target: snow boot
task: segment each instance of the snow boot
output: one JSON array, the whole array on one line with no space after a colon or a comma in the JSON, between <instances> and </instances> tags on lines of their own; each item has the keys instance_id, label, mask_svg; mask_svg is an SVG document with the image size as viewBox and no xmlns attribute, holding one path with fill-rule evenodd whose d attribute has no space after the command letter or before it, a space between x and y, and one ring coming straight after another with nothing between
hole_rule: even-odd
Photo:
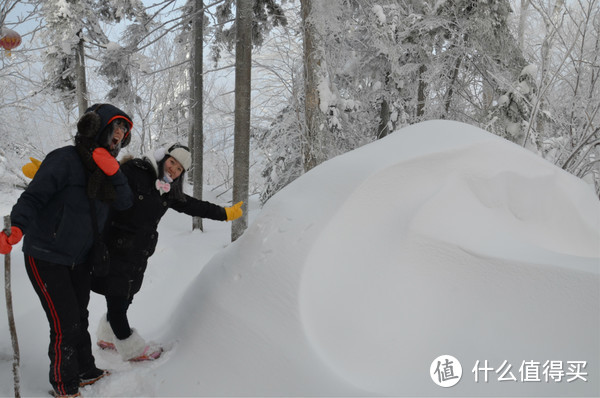
<instances>
[{"instance_id":1,"label":"snow boot","mask_svg":"<svg viewBox=\"0 0 600 398\"><path fill-rule=\"evenodd\" d=\"M115 336L110 324L107 320L106 313L101 318L98 325L97 332L97 345L102 349L110 349L115 350L116 348L113 341L117 340L116 336Z\"/></svg>"},{"instance_id":2,"label":"snow boot","mask_svg":"<svg viewBox=\"0 0 600 398\"><path fill-rule=\"evenodd\" d=\"M132 334L127 338L123 340L117 339L114 341L114 345L124 361L130 361L135 362L153 360L159 358L162 353L162 348L154 344L148 344L137 332L133 327L132 329Z\"/></svg>"},{"instance_id":3,"label":"snow boot","mask_svg":"<svg viewBox=\"0 0 600 398\"><path fill-rule=\"evenodd\" d=\"M104 377L110 375L110 371L100 369L95 367L79 375L80 379L80 383L79 386L82 387L93 384Z\"/></svg>"}]
</instances>

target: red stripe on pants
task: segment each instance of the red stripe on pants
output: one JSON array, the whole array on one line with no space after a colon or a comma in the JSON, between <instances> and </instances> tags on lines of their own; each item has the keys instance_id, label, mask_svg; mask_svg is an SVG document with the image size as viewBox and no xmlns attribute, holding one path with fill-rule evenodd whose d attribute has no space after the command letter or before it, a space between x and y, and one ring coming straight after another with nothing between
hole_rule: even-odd
<instances>
[{"instance_id":1,"label":"red stripe on pants","mask_svg":"<svg viewBox=\"0 0 600 398\"><path fill-rule=\"evenodd\" d=\"M62 330L59 318L51 298L41 278L33 257L28 256L28 262L34 276L37 284L45 299L49 309L53 323L56 336L54 348L55 354L54 369L53 369L58 391L61 394L66 395L66 391L61 376L60 368L62 361L61 349L62 339Z\"/></svg>"}]
</instances>

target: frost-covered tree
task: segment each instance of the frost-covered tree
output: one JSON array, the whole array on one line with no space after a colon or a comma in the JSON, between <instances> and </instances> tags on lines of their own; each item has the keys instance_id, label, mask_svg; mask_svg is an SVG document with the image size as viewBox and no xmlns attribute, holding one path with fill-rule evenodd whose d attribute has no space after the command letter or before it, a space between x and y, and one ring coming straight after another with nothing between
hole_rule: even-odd
<instances>
[{"instance_id":1,"label":"frost-covered tree","mask_svg":"<svg viewBox=\"0 0 600 398\"><path fill-rule=\"evenodd\" d=\"M303 107L288 106L280 112L271 126L260 130L257 141L265 159L265 164L262 173L264 180L264 185L260 193L260 199L263 204L272 196L291 182L302 175L304 171L302 153L301 141L304 120Z\"/></svg>"},{"instance_id":2,"label":"frost-covered tree","mask_svg":"<svg viewBox=\"0 0 600 398\"><path fill-rule=\"evenodd\" d=\"M79 93L77 93L78 72L81 73L85 72L85 67L77 69L77 64L83 62L82 46L83 40L83 29L87 22L95 34L101 33L96 17L93 12L91 1L71 1L49 0L43 4L41 11L47 25L48 33L44 36L47 42L48 47L45 59L45 69L47 77L48 85L61 94L63 103L70 110L77 99L86 99L87 91L85 87L79 86ZM79 102L79 113L83 113L85 103ZM85 79L80 78L80 82Z\"/></svg>"},{"instance_id":3,"label":"frost-covered tree","mask_svg":"<svg viewBox=\"0 0 600 398\"><path fill-rule=\"evenodd\" d=\"M325 120L318 125L327 128L326 134L319 137L319 149L322 161L381 137L401 126L432 118L445 118L459 120L484 126L488 124L495 99L512 88L526 62L509 28L508 21L511 9L507 1L501 0L478 2L463 0L448 1L396 0L341 0L334 2L319 2L321 10L315 20L318 43L310 45L319 49L323 59L319 61L320 75L316 82L302 85L319 91L318 104ZM271 178L273 170L281 169L277 164L295 165L296 161L282 162L280 157L272 156L273 163L265 165L265 175ZM285 115L293 105L292 99L276 123L283 123L280 130L276 124L272 129L285 134L291 124ZM279 185L270 180L269 189ZM306 93L299 96L301 101L309 97ZM283 151L288 160L295 158ZM302 137L305 146L307 138Z\"/></svg>"},{"instance_id":4,"label":"frost-covered tree","mask_svg":"<svg viewBox=\"0 0 600 398\"><path fill-rule=\"evenodd\" d=\"M598 54L598 0L511 0L514 12L510 12L507 1L429 0L339 0L315 2L322 8L316 38L322 57L319 83L310 85L318 90L318 108L327 132L320 137L319 157L325 160L381 137L402 126L431 118L455 119L474 124L527 147L574 174L597 183L598 179ZM43 37L49 45L41 55L29 36L11 59L0 58L0 105L20 125L33 126L31 135L48 129L47 125L72 125L74 115L70 114L76 101L76 48L84 43L89 100L106 100L127 103L136 119L131 151L136 155L164 142L188 139L190 117L191 13L172 0L165 0L141 10L138 1L29 1L18 3L38 5L44 9ZM261 188L259 173L265 175L262 201L304 172L302 151L306 136L305 90L301 1L256 1L253 31L254 43L253 66L251 147L260 147L260 152L251 151L253 190ZM206 179L211 184L231 188L234 98L228 85L233 69L220 64L213 70L205 70L204 111ZM208 5L204 40L224 60L232 62L235 0L226 0ZM38 148L35 140L10 133L0 125L0 131L8 142L2 155L17 153L21 156L46 153L44 148L63 144L69 137L57 134ZM36 75L33 58L39 54L46 64L44 85ZM30 118L31 109L48 109L41 118ZM69 109L55 105L67 98ZM13 1L0 0L0 6ZM65 89L51 92L49 87Z\"/></svg>"},{"instance_id":5,"label":"frost-covered tree","mask_svg":"<svg viewBox=\"0 0 600 398\"><path fill-rule=\"evenodd\" d=\"M252 0L253 4L252 39L253 46L260 47L263 43L269 32L275 27L288 24L278 0ZM223 0L216 8L215 14L217 22L214 27L215 38L213 48L213 57L216 62L220 59L222 51L226 50L230 52L234 50L236 35L236 24L234 15L236 0Z\"/></svg>"},{"instance_id":6,"label":"frost-covered tree","mask_svg":"<svg viewBox=\"0 0 600 398\"><path fill-rule=\"evenodd\" d=\"M444 22L443 28L438 32L438 49L458 50L458 53L449 52L450 60L455 65L464 65L465 72L460 70L461 66L452 68L450 73L452 77L447 91L451 89L456 81L455 76L461 74L479 75L486 84L491 84L494 89L502 88L502 79L507 76L518 76L526 62L508 25L508 19L512 11L508 0L495 0L476 2L469 0L444 1L441 6L436 9L436 14L443 18ZM448 93L445 98L444 106L447 107Z\"/></svg>"},{"instance_id":7,"label":"frost-covered tree","mask_svg":"<svg viewBox=\"0 0 600 398\"><path fill-rule=\"evenodd\" d=\"M145 17L143 4L138 0L117 1L111 0L99 1L49 0L42 3L42 15L47 24L47 32L45 36L48 46L45 65L48 84L60 94L66 107L70 110L76 98L81 112L86 105L87 98L85 57L86 47L92 45L104 51L100 51L103 62L99 72L106 77L113 88L109 93L107 99L119 104L131 104L135 98L130 89L128 67L129 57L136 45L137 32L145 27ZM112 44L102 29L102 22L117 23L123 18L138 19L139 23L128 25L127 36L132 41L122 50L119 45Z\"/></svg>"},{"instance_id":8,"label":"frost-covered tree","mask_svg":"<svg viewBox=\"0 0 600 398\"><path fill-rule=\"evenodd\" d=\"M445 118L468 121L477 120L482 123L494 94L502 91L519 73L526 64L507 25L510 9L507 1L474 2L470 1L415 1L411 0L380 2L365 0L354 0L347 9L353 12L344 19L357 22L344 28L344 35L337 34L341 45L331 46L330 55L338 51L337 58L345 61L336 71L336 87L343 97L359 100L380 98L377 116L381 123L379 130L431 118ZM382 109L388 109L387 118Z\"/></svg>"},{"instance_id":9,"label":"frost-covered tree","mask_svg":"<svg viewBox=\"0 0 600 398\"><path fill-rule=\"evenodd\" d=\"M138 0L130 0L126 1L119 1L99 2L97 6L97 13L102 16L103 21L117 23L124 19L130 20L121 35L120 45L113 41L96 43L100 53L101 63L98 74L105 77L111 88L106 96L106 100L131 108L142 100L135 91L132 83L133 75L137 73L144 73L147 60L140 51L140 47L151 37L160 36L160 34L151 34L152 29L156 25L147 14L143 3Z\"/></svg>"},{"instance_id":10,"label":"frost-covered tree","mask_svg":"<svg viewBox=\"0 0 600 398\"><path fill-rule=\"evenodd\" d=\"M532 137L528 134L530 121L532 116L533 105L537 96L537 67L532 64L524 67L518 78L510 88L503 94L499 96L494 107L491 112L492 119L490 125L496 125L495 133L502 137L519 144L537 150L540 145L539 141L533 142L529 141Z\"/></svg>"},{"instance_id":11,"label":"frost-covered tree","mask_svg":"<svg viewBox=\"0 0 600 398\"><path fill-rule=\"evenodd\" d=\"M43 29L38 19L39 1L0 0L0 29L4 27L16 31L22 38L22 44L13 50L10 56L0 48L0 112L3 116L0 125L0 189L6 190L25 186L29 180L22 175L21 166L29 161L28 156L43 158L45 153L67 138L59 134L47 134L48 130L61 124L64 113L63 109L56 109L53 103L55 99L47 96L39 75L39 69L36 64L38 58L37 49L39 45L39 32Z\"/></svg>"},{"instance_id":12,"label":"frost-covered tree","mask_svg":"<svg viewBox=\"0 0 600 398\"><path fill-rule=\"evenodd\" d=\"M529 126L529 134L533 135L538 143L538 150L547 158L566 170L594 184L597 192L600 196L600 86L598 80L600 73L599 55L600 51L600 0L588 0L567 4L560 1L548 4L540 1L532 1L532 7L541 14L545 28L544 39L533 55L543 67L538 79L540 86L538 100L534 103L532 120Z\"/></svg>"}]
</instances>

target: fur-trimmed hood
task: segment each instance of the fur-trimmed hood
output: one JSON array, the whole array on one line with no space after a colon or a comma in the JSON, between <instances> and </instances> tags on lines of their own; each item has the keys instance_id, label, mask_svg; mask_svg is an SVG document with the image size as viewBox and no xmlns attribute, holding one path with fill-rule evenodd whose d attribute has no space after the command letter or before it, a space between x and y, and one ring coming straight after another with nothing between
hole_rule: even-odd
<instances>
[{"instance_id":1,"label":"fur-trimmed hood","mask_svg":"<svg viewBox=\"0 0 600 398\"><path fill-rule=\"evenodd\" d=\"M122 119L131 126L133 125L129 116L118 108L109 104L95 104L86 110L86 112L79 120L77 124L77 133L74 140L76 150L89 174L87 185L87 193L90 198L97 198L102 201L110 203L115 199L115 190L112 184L104 173L97 165L92 155L99 146L107 149L113 157L116 157L121 147L128 145L131 138L131 129L118 146L111 149L107 147L108 134L112 134L112 122L116 119Z\"/></svg>"},{"instance_id":2,"label":"fur-trimmed hood","mask_svg":"<svg viewBox=\"0 0 600 398\"><path fill-rule=\"evenodd\" d=\"M143 155L142 159L149 163L152 167L157 177L158 177L160 173L159 172L158 160L156 158L156 151L152 152L154 153L148 153L144 155Z\"/></svg>"},{"instance_id":3,"label":"fur-trimmed hood","mask_svg":"<svg viewBox=\"0 0 600 398\"><path fill-rule=\"evenodd\" d=\"M86 110L85 114L80 118L77 124L77 134L88 139L93 139L93 141L98 142L100 137L104 131L110 124L114 120L118 118L123 119L131 126L130 131L133 126L132 118L126 113L120 109L110 104L94 104ZM131 131L122 139L121 147L125 147L131 142Z\"/></svg>"},{"instance_id":4,"label":"fur-trimmed hood","mask_svg":"<svg viewBox=\"0 0 600 398\"><path fill-rule=\"evenodd\" d=\"M143 163L145 169L151 168L154 172L154 173L157 178L159 174L158 171L158 164L153 154L147 153L140 158L136 158L130 154L123 156L120 162L121 166L129 162L132 162L140 167Z\"/></svg>"}]
</instances>

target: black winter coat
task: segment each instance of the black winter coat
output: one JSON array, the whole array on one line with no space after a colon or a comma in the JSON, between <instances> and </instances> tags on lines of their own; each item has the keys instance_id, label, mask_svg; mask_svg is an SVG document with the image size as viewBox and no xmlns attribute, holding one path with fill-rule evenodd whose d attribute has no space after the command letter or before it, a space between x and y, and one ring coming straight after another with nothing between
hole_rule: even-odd
<instances>
[{"instance_id":1,"label":"black winter coat","mask_svg":"<svg viewBox=\"0 0 600 398\"><path fill-rule=\"evenodd\" d=\"M161 195L155 186L157 178L157 173L153 165L147 159L134 159L122 164L121 169L127 177L134 196L134 203L132 207L123 211L111 211L103 234L104 240L109 249L111 266L109 276L102 278L94 278L92 284L95 292L108 296L126 296L130 298L140 290L149 257L154 253L158 239L158 234L157 230L160 220L169 208L193 216L223 221L227 218L223 207L185 195L183 200L177 200L169 193Z\"/></svg>"},{"instance_id":2,"label":"black winter coat","mask_svg":"<svg viewBox=\"0 0 600 398\"><path fill-rule=\"evenodd\" d=\"M88 176L83 164L74 146L68 146L51 151L45 158L35 176L27 188L21 195L11 212L11 223L21 229L24 234L23 252L35 258L53 263L72 266L84 263L94 239L89 198L86 190ZM107 179L115 186L116 199L111 206L122 211L132 205L132 194L124 174L120 171ZM96 199L95 204L99 229L103 226L109 212L109 205Z\"/></svg>"}]
</instances>

